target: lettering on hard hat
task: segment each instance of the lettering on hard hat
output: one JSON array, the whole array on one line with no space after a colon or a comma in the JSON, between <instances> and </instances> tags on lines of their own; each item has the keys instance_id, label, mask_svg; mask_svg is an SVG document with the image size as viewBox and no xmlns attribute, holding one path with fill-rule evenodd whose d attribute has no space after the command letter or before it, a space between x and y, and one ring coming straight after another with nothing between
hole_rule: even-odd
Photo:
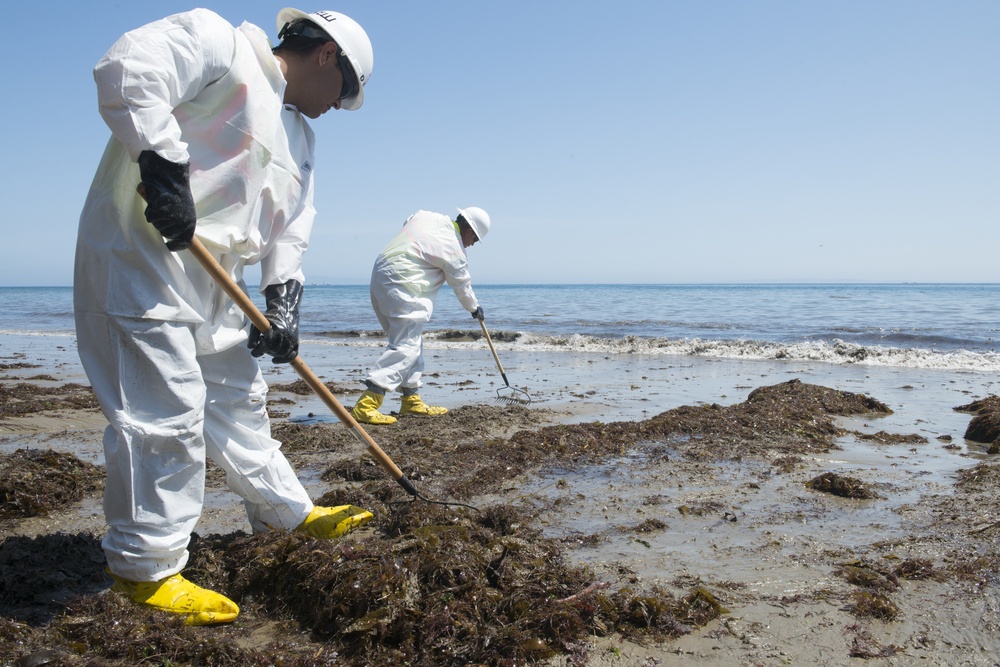
<instances>
[{"instance_id":1,"label":"lettering on hard hat","mask_svg":"<svg viewBox=\"0 0 1000 667\"><path fill-rule=\"evenodd\" d=\"M320 17L329 22L332 22L336 20L336 16L331 15L328 11L318 11L314 14L319 17Z\"/></svg>"}]
</instances>

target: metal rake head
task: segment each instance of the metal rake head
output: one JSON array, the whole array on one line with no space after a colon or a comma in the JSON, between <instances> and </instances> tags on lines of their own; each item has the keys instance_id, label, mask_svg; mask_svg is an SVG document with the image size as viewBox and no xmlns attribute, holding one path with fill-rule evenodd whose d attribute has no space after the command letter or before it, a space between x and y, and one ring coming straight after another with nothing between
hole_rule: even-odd
<instances>
[{"instance_id":1,"label":"metal rake head","mask_svg":"<svg viewBox=\"0 0 1000 667\"><path fill-rule=\"evenodd\" d=\"M508 405L516 405L514 404L527 405L533 401L530 396L525 390L513 387L504 387L497 390L497 396L495 400ZM510 392L506 394L502 392Z\"/></svg>"}]
</instances>

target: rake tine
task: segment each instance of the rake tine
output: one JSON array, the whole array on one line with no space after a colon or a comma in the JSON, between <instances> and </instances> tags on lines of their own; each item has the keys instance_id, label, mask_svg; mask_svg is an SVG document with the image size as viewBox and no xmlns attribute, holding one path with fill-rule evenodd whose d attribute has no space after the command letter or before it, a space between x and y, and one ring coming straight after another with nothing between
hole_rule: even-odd
<instances>
[{"instance_id":1,"label":"rake tine","mask_svg":"<svg viewBox=\"0 0 1000 667\"><path fill-rule=\"evenodd\" d=\"M496 401L510 405L518 404L525 405L531 404L532 400L530 396L525 390L514 387L508 386L497 390L497 394ZM513 393L510 395L504 395L500 393L506 390L508 390ZM518 394L523 394L523 398Z\"/></svg>"}]
</instances>

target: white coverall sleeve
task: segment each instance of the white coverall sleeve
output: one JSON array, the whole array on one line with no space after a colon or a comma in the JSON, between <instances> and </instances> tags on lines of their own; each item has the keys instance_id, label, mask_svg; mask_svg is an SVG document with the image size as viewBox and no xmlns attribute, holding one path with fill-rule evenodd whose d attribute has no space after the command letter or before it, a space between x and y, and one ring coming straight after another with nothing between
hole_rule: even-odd
<instances>
[{"instance_id":1,"label":"white coverall sleeve","mask_svg":"<svg viewBox=\"0 0 1000 667\"><path fill-rule=\"evenodd\" d=\"M172 113L175 107L193 98L205 87L225 74L231 65L234 55L235 29L226 21L210 10L198 9L153 22L123 35L98 63L93 71L98 91L100 113L116 138L124 145L134 161L143 150L153 150L166 159L176 163L188 163L187 145L182 139L180 129Z\"/></svg>"},{"instance_id":2,"label":"white coverall sleeve","mask_svg":"<svg viewBox=\"0 0 1000 667\"><path fill-rule=\"evenodd\" d=\"M460 303L467 311L472 312L478 308L479 304L471 285L471 276L468 270L468 264L464 254L441 266L444 271L446 281L453 289Z\"/></svg>"},{"instance_id":3,"label":"white coverall sleeve","mask_svg":"<svg viewBox=\"0 0 1000 667\"><path fill-rule=\"evenodd\" d=\"M313 177L310 173L307 191L302 209L286 228L274 246L263 258L261 264L261 293L269 285L283 284L292 279L304 284L305 280L302 268L302 260L307 247L316 213L313 203Z\"/></svg>"}]
</instances>

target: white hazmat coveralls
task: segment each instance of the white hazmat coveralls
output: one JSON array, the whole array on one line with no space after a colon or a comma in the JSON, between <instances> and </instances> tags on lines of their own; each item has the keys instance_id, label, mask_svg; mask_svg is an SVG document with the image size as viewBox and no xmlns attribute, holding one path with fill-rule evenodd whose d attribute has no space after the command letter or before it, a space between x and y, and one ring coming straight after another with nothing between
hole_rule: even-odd
<instances>
[{"instance_id":1,"label":"white hazmat coveralls","mask_svg":"<svg viewBox=\"0 0 1000 667\"><path fill-rule=\"evenodd\" d=\"M480 306L472 288L466 254L457 225L447 215L421 210L410 216L397 236L392 239L376 259L370 282L370 291L373 308L388 339L387 348L367 373L366 381L388 391L400 389L405 393L414 393L421 385L420 377L423 369L422 332L424 324L430 320L438 291L447 282L452 288L463 307L472 313Z\"/></svg>"},{"instance_id":2,"label":"white hazmat coveralls","mask_svg":"<svg viewBox=\"0 0 1000 667\"><path fill-rule=\"evenodd\" d=\"M74 296L79 353L108 423L104 438L107 473L105 512L109 527L103 546L111 573L132 581L156 581L179 572L188 560L187 544L203 507L206 455L225 470L228 486L243 498L252 528L296 528L314 507L271 434L265 403L267 388L258 365L247 348L243 315L188 251L170 253L158 231L144 218L144 203L134 190L141 179L136 159L142 150L153 150L174 163L190 162L191 186L198 216L196 235L240 285L245 264L261 263L262 287L302 279L301 262L313 222L314 135L299 111L282 105L285 82L264 31L247 23L235 28L211 11L199 9L155 22L123 35L99 62L94 72L102 114L112 133L81 215L76 257Z\"/></svg>"}]
</instances>

